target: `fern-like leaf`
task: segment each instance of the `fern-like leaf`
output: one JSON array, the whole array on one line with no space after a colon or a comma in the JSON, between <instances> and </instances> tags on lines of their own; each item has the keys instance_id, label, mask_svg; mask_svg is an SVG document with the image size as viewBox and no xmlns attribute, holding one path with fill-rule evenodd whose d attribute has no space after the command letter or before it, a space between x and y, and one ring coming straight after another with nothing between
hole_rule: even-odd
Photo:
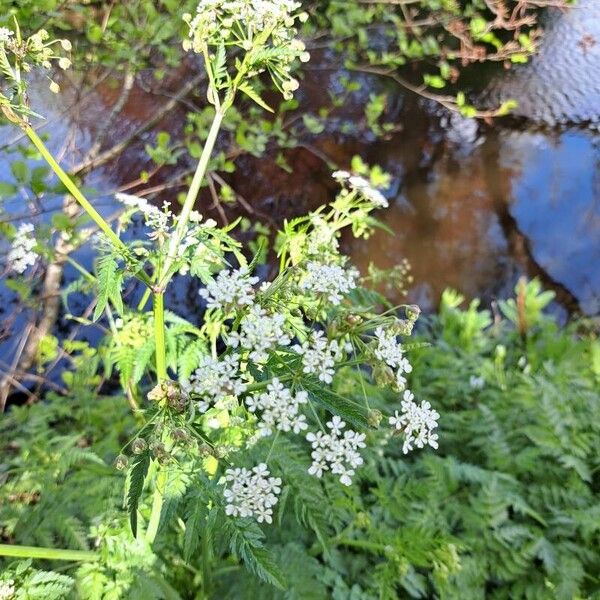
<instances>
[{"instance_id":1,"label":"fern-like leaf","mask_svg":"<svg viewBox=\"0 0 600 600\"><path fill-rule=\"evenodd\" d=\"M136 456L128 475L128 483L127 506L129 514L131 530L134 537L137 537L137 512L144 485L145 478L147 474L150 462L150 455L148 451Z\"/></svg>"}]
</instances>

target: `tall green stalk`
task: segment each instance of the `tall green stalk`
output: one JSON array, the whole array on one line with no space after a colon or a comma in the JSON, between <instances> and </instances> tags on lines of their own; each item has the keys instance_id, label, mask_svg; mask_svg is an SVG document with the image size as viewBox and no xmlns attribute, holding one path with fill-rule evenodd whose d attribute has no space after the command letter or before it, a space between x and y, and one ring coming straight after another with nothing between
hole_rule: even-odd
<instances>
[{"instance_id":1,"label":"tall green stalk","mask_svg":"<svg viewBox=\"0 0 600 600\"><path fill-rule=\"evenodd\" d=\"M156 369L158 382L160 383L167 379L166 354L165 331L164 304L164 294L161 292L154 292L153 297L154 329L155 343Z\"/></svg>"},{"instance_id":2,"label":"tall green stalk","mask_svg":"<svg viewBox=\"0 0 600 600\"><path fill-rule=\"evenodd\" d=\"M33 128L26 124L23 128L26 134L48 164L69 192L112 243L115 248L122 252L124 256L129 256L129 250L114 232L110 226L85 197L81 192L77 186L68 175L60 166ZM145 272L141 271L135 275L141 280L149 286L150 280Z\"/></svg>"},{"instance_id":3,"label":"tall green stalk","mask_svg":"<svg viewBox=\"0 0 600 600\"><path fill-rule=\"evenodd\" d=\"M170 241L168 255L161 272L158 288L163 291L173 275L172 268L177 256L178 249L187 231L190 215L193 209L199 193L216 141L221 124L225 114L225 109L221 107L217 109L199 161L179 216L177 226L173 236Z\"/></svg>"},{"instance_id":4,"label":"tall green stalk","mask_svg":"<svg viewBox=\"0 0 600 600\"><path fill-rule=\"evenodd\" d=\"M157 379L159 384L167 378L164 310L164 291L173 274L171 271L176 259L178 249L187 231L189 220L200 190L216 141L225 112L220 106L216 112L195 172L178 219L177 227L170 241L167 259L160 272L159 284L153 288L154 308L154 329ZM145 537L151 545L154 541L158 532L163 502L164 488L166 484L166 472L159 468L155 483L151 513Z\"/></svg>"},{"instance_id":5,"label":"tall green stalk","mask_svg":"<svg viewBox=\"0 0 600 600\"><path fill-rule=\"evenodd\" d=\"M19 558L32 558L52 560L77 561L95 561L100 559L99 554L91 551L74 550L14 545L0 544L0 556Z\"/></svg>"}]
</instances>

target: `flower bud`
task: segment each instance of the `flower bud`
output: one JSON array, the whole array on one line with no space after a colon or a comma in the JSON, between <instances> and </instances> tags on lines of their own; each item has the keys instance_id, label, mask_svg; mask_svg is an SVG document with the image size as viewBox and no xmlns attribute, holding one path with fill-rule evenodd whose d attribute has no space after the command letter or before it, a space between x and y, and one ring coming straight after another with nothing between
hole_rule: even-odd
<instances>
[{"instance_id":1,"label":"flower bud","mask_svg":"<svg viewBox=\"0 0 600 600\"><path fill-rule=\"evenodd\" d=\"M128 467L129 461L127 457L127 456L121 454L115 459L114 464L115 468L120 471L124 470Z\"/></svg>"},{"instance_id":2,"label":"flower bud","mask_svg":"<svg viewBox=\"0 0 600 600\"><path fill-rule=\"evenodd\" d=\"M379 427L379 425L383 417L383 416L382 412L376 409L374 409L369 411L368 416L368 422L371 427Z\"/></svg>"},{"instance_id":3,"label":"flower bud","mask_svg":"<svg viewBox=\"0 0 600 600\"><path fill-rule=\"evenodd\" d=\"M213 455L217 458L224 458L228 453L227 448L222 446L218 446L214 448Z\"/></svg>"},{"instance_id":4,"label":"flower bud","mask_svg":"<svg viewBox=\"0 0 600 600\"><path fill-rule=\"evenodd\" d=\"M346 320L349 325L354 326L361 324L363 322L363 318L359 315L354 314L351 314L347 315Z\"/></svg>"},{"instance_id":5,"label":"flower bud","mask_svg":"<svg viewBox=\"0 0 600 600\"><path fill-rule=\"evenodd\" d=\"M144 439L140 438L136 438L132 443L131 447L133 453L138 455L141 454L146 451L148 447L147 443Z\"/></svg>"},{"instance_id":6,"label":"flower bud","mask_svg":"<svg viewBox=\"0 0 600 600\"><path fill-rule=\"evenodd\" d=\"M204 443L200 443L198 448L200 456L205 458L209 456L212 456L213 452L211 447L208 444Z\"/></svg>"},{"instance_id":7,"label":"flower bud","mask_svg":"<svg viewBox=\"0 0 600 600\"><path fill-rule=\"evenodd\" d=\"M419 318L421 311L420 307L416 305L408 305L405 309L406 315L409 320L413 322L414 322Z\"/></svg>"},{"instance_id":8,"label":"flower bud","mask_svg":"<svg viewBox=\"0 0 600 600\"><path fill-rule=\"evenodd\" d=\"M165 445L161 442L155 441L157 442L153 442L150 446L150 449L152 453L157 459L167 454Z\"/></svg>"},{"instance_id":9,"label":"flower bud","mask_svg":"<svg viewBox=\"0 0 600 600\"><path fill-rule=\"evenodd\" d=\"M188 434L186 430L182 428L177 428L173 430L172 429L171 435L174 441L185 441L189 438Z\"/></svg>"}]
</instances>

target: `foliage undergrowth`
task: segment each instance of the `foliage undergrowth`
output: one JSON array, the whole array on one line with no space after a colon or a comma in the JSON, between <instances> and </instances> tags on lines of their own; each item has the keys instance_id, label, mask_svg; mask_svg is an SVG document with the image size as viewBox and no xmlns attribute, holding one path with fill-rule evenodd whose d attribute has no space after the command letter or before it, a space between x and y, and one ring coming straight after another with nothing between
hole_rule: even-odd
<instances>
[{"instance_id":1,"label":"foliage undergrowth","mask_svg":"<svg viewBox=\"0 0 600 600\"><path fill-rule=\"evenodd\" d=\"M19 598L298 598L373 599L377 598L552 599L595 598L600 591L600 501L598 476L600 463L600 347L590 322L575 321L562 330L552 318L531 310L526 332L521 336L514 300L500 306L509 318L494 318L474 302L467 309L459 309L460 295L447 291L438 316L430 317L417 339L428 342L411 351L413 388L442 409L440 450L404 457L396 444L384 439L368 450L354 486L346 488L329 481L323 487L306 473L306 458L291 441L274 446L269 465L286 464L287 482L277 517L280 526L261 530L251 521L223 521L210 503L211 487L188 489L174 474L169 484L169 511L176 517L164 528L155 554L142 542L132 540L122 494L123 475L108 466L137 425L122 398L86 392L67 398L49 394L45 403L13 409L0 426L3 458L0 515L2 540L31 545L67 545L72 548L102 547L101 560L52 572L60 563L47 562L43 573L24 563L3 562L3 579L13 578L23 592ZM388 411L395 400L368 388L372 406ZM89 378L89 358L72 374L75 380ZM240 566L240 558L252 565L255 573L274 580L267 584ZM350 374L336 389L341 393L356 383ZM540 298L534 285L530 299Z\"/></svg>"}]
</instances>

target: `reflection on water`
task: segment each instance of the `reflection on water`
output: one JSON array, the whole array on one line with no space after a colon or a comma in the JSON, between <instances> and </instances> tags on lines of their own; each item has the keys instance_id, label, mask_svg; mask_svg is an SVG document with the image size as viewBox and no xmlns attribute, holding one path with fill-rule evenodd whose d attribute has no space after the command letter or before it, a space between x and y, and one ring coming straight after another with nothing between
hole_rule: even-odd
<instances>
[{"instance_id":1,"label":"reflection on water","mask_svg":"<svg viewBox=\"0 0 600 600\"><path fill-rule=\"evenodd\" d=\"M557 134L497 129L487 131L473 141L454 143L446 136L426 168L406 172L391 208L382 215L382 220L397 233L392 237L380 234L368 241L354 244L352 254L358 263L364 265L373 259L380 265L391 266L400 256L407 256L413 267L415 285L410 299L431 309L446 286L454 287L469 296L483 296L486 300L509 293L520 274L540 277L546 285L556 291L560 303L568 309L593 314L600 310L600 196L598 173L600 161L599 135L588 131L574 131ZM386 153L381 162L389 169L408 152L418 155L420 150L412 144L402 150L399 139L396 153Z\"/></svg>"},{"instance_id":2,"label":"reflection on water","mask_svg":"<svg viewBox=\"0 0 600 600\"><path fill-rule=\"evenodd\" d=\"M500 77L490 87L488 98L493 105L510 98L515 99L519 102L516 114L537 122L552 125L559 123L585 123L600 124L600 4L599 0L577 0L567 12L551 9L545 23L544 34L539 54L527 65Z\"/></svg>"}]
</instances>

